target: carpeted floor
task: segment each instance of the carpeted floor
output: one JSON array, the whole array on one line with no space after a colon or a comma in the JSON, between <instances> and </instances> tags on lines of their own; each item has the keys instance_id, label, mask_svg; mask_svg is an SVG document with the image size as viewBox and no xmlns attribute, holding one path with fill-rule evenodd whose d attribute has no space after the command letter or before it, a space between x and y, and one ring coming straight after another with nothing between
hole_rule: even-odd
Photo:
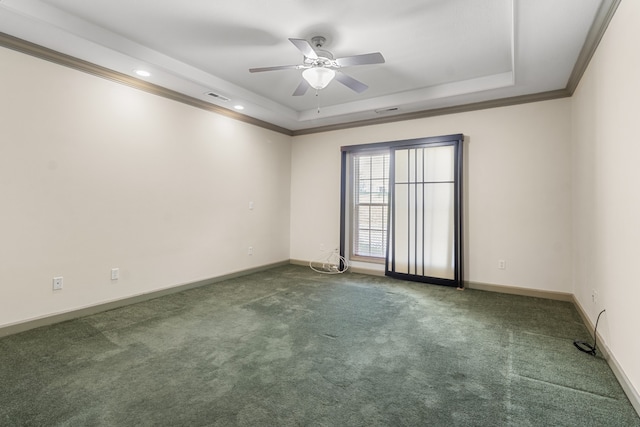
<instances>
[{"instance_id":1,"label":"carpeted floor","mask_svg":"<svg viewBox=\"0 0 640 427\"><path fill-rule=\"evenodd\" d=\"M592 340L571 303L419 284L354 274L322 275L300 266L286 266L0 339L0 426L506 426L640 426L640 420L604 360L575 350L572 339Z\"/></svg>"}]
</instances>

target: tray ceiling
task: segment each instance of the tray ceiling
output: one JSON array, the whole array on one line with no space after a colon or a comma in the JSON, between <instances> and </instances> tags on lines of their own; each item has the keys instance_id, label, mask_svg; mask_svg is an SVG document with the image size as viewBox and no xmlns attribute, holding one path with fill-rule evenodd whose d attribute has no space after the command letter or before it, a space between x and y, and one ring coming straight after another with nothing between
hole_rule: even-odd
<instances>
[{"instance_id":1,"label":"tray ceiling","mask_svg":"<svg viewBox=\"0 0 640 427\"><path fill-rule=\"evenodd\" d=\"M131 77L136 69L145 68L152 74L142 80L200 102L231 110L236 104L245 106L241 114L294 134L376 121L402 119L465 106L539 98L570 95L572 81L578 79L619 0L404 0L400 2L373 2L362 0L305 0L213 2L209 0L192 0L180 3L164 0L38 0L0 0L0 32ZM302 63L303 56L287 38L310 38L319 35L328 39L323 48L340 57L373 52L382 52L386 63L348 67L341 70L370 86L360 95L334 80L325 90L309 90L304 96L291 96L301 80L301 70L284 70L249 74L248 68ZM211 97L210 91L223 97Z\"/></svg>"}]
</instances>

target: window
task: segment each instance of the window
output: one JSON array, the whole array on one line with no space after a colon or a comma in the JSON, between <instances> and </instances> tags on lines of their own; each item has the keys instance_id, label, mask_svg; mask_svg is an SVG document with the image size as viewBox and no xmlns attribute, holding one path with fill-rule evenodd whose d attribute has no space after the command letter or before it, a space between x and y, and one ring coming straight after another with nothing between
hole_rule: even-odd
<instances>
[{"instance_id":1,"label":"window","mask_svg":"<svg viewBox=\"0 0 640 427\"><path fill-rule=\"evenodd\" d=\"M353 183L352 192L353 196L352 217L353 242L351 250L353 257L384 258L386 253L387 227L388 212L389 152L378 152L376 153L358 153L353 156Z\"/></svg>"},{"instance_id":2,"label":"window","mask_svg":"<svg viewBox=\"0 0 640 427\"><path fill-rule=\"evenodd\" d=\"M385 275L402 279L451 286L463 287L463 281L462 151L464 135L457 134L406 140L346 146L341 147L340 228L340 255L355 262L384 264ZM365 265L360 268L371 268Z\"/></svg>"}]
</instances>

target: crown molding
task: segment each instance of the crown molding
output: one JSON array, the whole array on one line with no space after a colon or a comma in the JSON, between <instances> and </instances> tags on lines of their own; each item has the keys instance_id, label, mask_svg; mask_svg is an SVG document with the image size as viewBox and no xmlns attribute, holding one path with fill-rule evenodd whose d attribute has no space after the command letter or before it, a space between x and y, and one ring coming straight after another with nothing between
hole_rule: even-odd
<instances>
[{"instance_id":1,"label":"crown molding","mask_svg":"<svg viewBox=\"0 0 640 427\"><path fill-rule=\"evenodd\" d=\"M606 0L601 5L597 12L592 25L568 81L566 88L571 97L575 91L593 56L599 44L607 29L609 24L622 0Z\"/></svg>"}]
</instances>

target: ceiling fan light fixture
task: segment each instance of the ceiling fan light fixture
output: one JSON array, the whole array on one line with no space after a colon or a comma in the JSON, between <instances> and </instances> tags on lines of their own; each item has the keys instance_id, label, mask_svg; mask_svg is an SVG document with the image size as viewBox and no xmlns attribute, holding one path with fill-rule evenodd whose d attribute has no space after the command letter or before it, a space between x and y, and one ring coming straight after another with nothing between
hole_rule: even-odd
<instances>
[{"instance_id":1,"label":"ceiling fan light fixture","mask_svg":"<svg viewBox=\"0 0 640 427\"><path fill-rule=\"evenodd\" d=\"M302 73L303 78L308 82L311 87L317 90L323 89L331 82L335 75L335 71L331 69L323 67L313 67L311 68L305 69Z\"/></svg>"}]
</instances>

